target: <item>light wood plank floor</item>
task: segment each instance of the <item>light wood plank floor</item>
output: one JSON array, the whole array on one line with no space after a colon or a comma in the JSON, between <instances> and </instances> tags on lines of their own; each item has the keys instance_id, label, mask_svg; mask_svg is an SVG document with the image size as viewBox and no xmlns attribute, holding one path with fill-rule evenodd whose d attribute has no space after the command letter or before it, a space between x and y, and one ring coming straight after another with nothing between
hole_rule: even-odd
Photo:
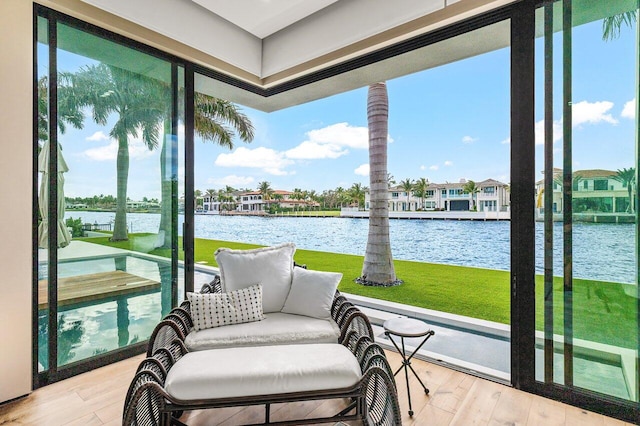
<instances>
[{"instance_id":1,"label":"light wood plank floor","mask_svg":"<svg viewBox=\"0 0 640 426\"><path fill-rule=\"evenodd\" d=\"M412 419L408 415L407 393L403 378L397 380L404 425L431 425L435 426L458 425L467 426L471 425L582 426L630 426L630 424L517 390L429 363L415 360L412 364L430 390L430 395L426 396L415 379L411 382L412 401L415 414ZM121 425L124 397L130 380L143 356L138 356L37 390L25 398L0 406L0 425ZM263 421L264 411L262 407L238 407L188 413L181 419L192 425L224 425L228 426ZM318 401L276 405L272 407L272 421L289 418L315 417L332 414L344 403L340 400ZM396 353L387 352L392 367L397 368L402 362Z\"/></svg>"}]
</instances>

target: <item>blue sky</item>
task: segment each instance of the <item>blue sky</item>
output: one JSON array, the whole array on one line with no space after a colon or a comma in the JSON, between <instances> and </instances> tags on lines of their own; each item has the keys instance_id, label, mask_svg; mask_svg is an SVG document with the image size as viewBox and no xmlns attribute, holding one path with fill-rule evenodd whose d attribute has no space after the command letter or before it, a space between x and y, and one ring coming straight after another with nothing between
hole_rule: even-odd
<instances>
[{"instance_id":1,"label":"blue sky","mask_svg":"<svg viewBox=\"0 0 640 426\"><path fill-rule=\"evenodd\" d=\"M389 172L398 180L424 177L433 182L456 182L463 178L477 181L491 178L509 182L510 139L509 48L486 54L393 80L387 82L390 103L388 161ZM366 113L367 87L271 113L265 113L243 107L255 126L256 136L251 144L237 143L233 151L196 140L195 189L222 189L225 185L255 189L260 181L270 181L272 188L290 190L294 188L320 191L341 186L346 188L357 182L368 186ZM601 23L595 22L574 29L574 106L574 170L590 168L616 169L633 166L635 155L634 117L635 81L635 37L632 30L626 28L618 40L606 43L601 40ZM115 195L115 142L108 137L109 126L101 128L88 119L83 130L71 129L60 139L70 170L66 177L65 192L70 196ZM129 180L129 198L136 200L144 197L159 198L159 152L149 150L134 139L130 144L131 162ZM556 85L554 135L557 167L561 164L561 68L556 68ZM536 140L542 143L542 55L537 56ZM72 70L89 61L64 52L59 57L60 68ZM537 171L543 170L542 145L537 145ZM556 55L560 52L559 34L556 38ZM561 64L563 59L556 56L556 63Z\"/></svg>"}]
</instances>

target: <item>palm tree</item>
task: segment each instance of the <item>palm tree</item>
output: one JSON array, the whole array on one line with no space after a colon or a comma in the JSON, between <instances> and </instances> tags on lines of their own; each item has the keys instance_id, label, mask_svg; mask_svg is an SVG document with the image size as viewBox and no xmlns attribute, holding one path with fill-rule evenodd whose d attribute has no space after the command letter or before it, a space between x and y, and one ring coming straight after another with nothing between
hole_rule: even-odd
<instances>
[{"instance_id":1,"label":"palm tree","mask_svg":"<svg viewBox=\"0 0 640 426\"><path fill-rule=\"evenodd\" d=\"M58 74L58 103L57 107L58 119L58 127L60 134L65 134L67 123L77 129L83 129L84 114L82 112L73 88L72 74L62 72ZM49 124L49 111L48 104L49 88L47 75L39 78L37 84L38 106L38 141L44 141L48 140Z\"/></svg>"},{"instance_id":2,"label":"palm tree","mask_svg":"<svg viewBox=\"0 0 640 426\"><path fill-rule=\"evenodd\" d=\"M212 206L211 205L217 198L217 196L218 192L214 189L207 189L205 192L205 196L209 201L209 208L210 210Z\"/></svg>"},{"instance_id":3,"label":"palm tree","mask_svg":"<svg viewBox=\"0 0 640 426\"><path fill-rule=\"evenodd\" d=\"M428 179L424 178L420 178L414 183L413 189L414 195L418 196L421 200L421 204L420 209L423 210L425 205L425 199L427 194L427 190L429 185Z\"/></svg>"},{"instance_id":4,"label":"palm tree","mask_svg":"<svg viewBox=\"0 0 640 426\"><path fill-rule=\"evenodd\" d=\"M194 193L194 205L196 209L203 208L203 194L201 190L195 190Z\"/></svg>"},{"instance_id":5,"label":"palm tree","mask_svg":"<svg viewBox=\"0 0 640 426\"><path fill-rule=\"evenodd\" d=\"M73 84L79 104L91 108L94 120L97 124L105 126L112 115L117 114L117 120L108 134L118 142L117 160L117 187L116 210L112 241L128 240L128 233L126 223L126 209L129 163L129 136L136 137L140 136L149 149L157 148L159 141L159 124L165 115L167 97L169 93L166 87L154 79L110 65L100 64L85 66L72 76Z\"/></svg>"},{"instance_id":6,"label":"palm tree","mask_svg":"<svg viewBox=\"0 0 640 426\"><path fill-rule=\"evenodd\" d=\"M637 19L637 14L636 9L607 17L603 19L603 35L602 37L604 41L612 41L620 36L622 26L626 25L632 29Z\"/></svg>"},{"instance_id":7,"label":"palm tree","mask_svg":"<svg viewBox=\"0 0 640 426\"><path fill-rule=\"evenodd\" d=\"M369 136L370 194L369 228L362 274L356 281L363 284L385 286L400 284L395 274L389 234L388 189L387 156L388 124L388 100L386 84L383 82L370 85L368 90L367 109Z\"/></svg>"},{"instance_id":8,"label":"palm tree","mask_svg":"<svg viewBox=\"0 0 640 426\"><path fill-rule=\"evenodd\" d=\"M410 212L411 208L410 205L410 201L409 201L411 193L414 188L414 184L412 180L409 178L405 179L400 182L400 186L406 194L407 198L407 208Z\"/></svg>"},{"instance_id":9,"label":"palm tree","mask_svg":"<svg viewBox=\"0 0 640 426\"><path fill-rule=\"evenodd\" d=\"M267 181L263 181L258 184L258 190L262 196L263 202L267 202L272 199L271 198L273 193L273 189L271 187L270 183Z\"/></svg>"},{"instance_id":10,"label":"palm tree","mask_svg":"<svg viewBox=\"0 0 640 426\"><path fill-rule=\"evenodd\" d=\"M628 192L629 202L627 209L627 212L634 213L633 198L632 199L633 191L633 187L635 184L635 168L631 167L630 168L618 169L616 175L612 178L622 183L624 188L626 186Z\"/></svg>"},{"instance_id":11,"label":"palm tree","mask_svg":"<svg viewBox=\"0 0 640 426\"><path fill-rule=\"evenodd\" d=\"M230 150L234 148L233 136L237 135L243 142L250 143L254 136L254 128L248 116L242 112L240 108L231 102L196 92L194 96L194 128L196 135L206 142L211 141ZM177 185L176 179L165 179L167 163L166 158L170 156L171 145L165 142L169 138L165 137L162 149L161 158L162 196L163 202L161 212L161 217L159 229L164 231L165 238L164 247L171 247L172 207L170 203L163 200L171 200L171 195ZM169 134L167 126L171 121L170 115L172 111L167 111L165 119L165 133ZM236 190L227 184L225 191L228 195Z\"/></svg>"},{"instance_id":12,"label":"palm tree","mask_svg":"<svg viewBox=\"0 0 640 426\"><path fill-rule=\"evenodd\" d=\"M351 202L356 202L359 209L364 203L365 192L366 188L360 183L355 183L349 188L348 192Z\"/></svg>"},{"instance_id":13,"label":"palm tree","mask_svg":"<svg viewBox=\"0 0 640 426\"><path fill-rule=\"evenodd\" d=\"M470 180L462 186L462 191L466 194L471 194L471 202L473 206L472 210L476 211L476 195L479 191L480 193L480 188L477 187L475 182L471 180Z\"/></svg>"}]
</instances>

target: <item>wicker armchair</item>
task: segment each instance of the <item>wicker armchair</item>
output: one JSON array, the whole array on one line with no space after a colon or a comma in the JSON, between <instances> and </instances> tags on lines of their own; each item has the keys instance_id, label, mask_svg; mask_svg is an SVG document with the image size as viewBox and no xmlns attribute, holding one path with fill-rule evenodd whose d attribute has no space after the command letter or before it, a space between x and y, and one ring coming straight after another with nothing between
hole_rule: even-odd
<instances>
[{"instance_id":1,"label":"wicker armchair","mask_svg":"<svg viewBox=\"0 0 640 426\"><path fill-rule=\"evenodd\" d=\"M277 402L304 400L304 398L289 395L281 396L275 395L271 401L267 395L246 401L234 399L203 401L193 401L193 408L183 401L176 401L165 391L164 387L168 372L188 351L180 339L176 339L165 347L159 348L154 355L142 361L133 379L126 396L123 417L123 426L139 426L184 424L177 419L185 409L199 409L262 403L268 405ZM396 388L392 373L383 350L368 337L352 332L349 337L348 347L356 357L362 371L362 378L357 386L350 390L340 390L336 393L319 392L315 395L306 395L311 399L344 397L352 399L352 403L333 417L313 419L319 421L362 420L365 425L378 426L397 426L402 424ZM268 413L265 424L269 424Z\"/></svg>"},{"instance_id":2,"label":"wicker armchair","mask_svg":"<svg viewBox=\"0 0 640 426\"><path fill-rule=\"evenodd\" d=\"M327 391L313 391L295 395L265 395L244 400L230 398L193 401L177 401L168 394L164 386L169 372L178 361L189 352L183 342L193 328L189 302L185 301L178 307L174 308L155 328L149 340L147 358L141 362L128 391L125 401L123 424L136 426L182 424L177 419L184 410L222 407L233 405L243 405L266 404L266 425L269 421L269 405L273 403L328 398L346 398L352 400L351 404L328 420L335 421L361 419L366 425L387 426L402 425L394 376L382 348L374 342L373 330L367 317L340 292L336 291L331 308L331 316L340 329L339 343L348 348L358 362L362 375L360 381L352 388ZM222 292L220 277L216 276L212 282L203 285L200 293L215 293Z\"/></svg>"}]
</instances>

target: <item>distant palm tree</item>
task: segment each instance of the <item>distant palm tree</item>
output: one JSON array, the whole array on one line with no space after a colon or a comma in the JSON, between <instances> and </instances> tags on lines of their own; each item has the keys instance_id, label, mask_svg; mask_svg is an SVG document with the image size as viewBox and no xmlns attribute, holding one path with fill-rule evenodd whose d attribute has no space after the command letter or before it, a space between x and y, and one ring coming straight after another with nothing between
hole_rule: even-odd
<instances>
[{"instance_id":1,"label":"distant palm tree","mask_svg":"<svg viewBox=\"0 0 640 426\"><path fill-rule=\"evenodd\" d=\"M258 186L258 190L262 196L262 198L265 203L271 199L273 193L273 189L271 187L269 182L265 181L261 182L260 182Z\"/></svg>"},{"instance_id":2,"label":"distant palm tree","mask_svg":"<svg viewBox=\"0 0 640 426\"><path fill-rule=\"evenodd\" d=\"M303 196L303 190L299 188L294 188L290 197L296 200L302 200Z\"/></svg>"},{"instance_id":3,"label":"distant palm tree","mask_svg":"<svg viewBox=\"0 0 640 426\"><path fill-rule=\"evenodd\" d=\"M387 174L387 179L388 185L389 187L396 184L396 182L394 176L390 173Z\"/></svg>"},{"instance_id":4,"label":"distant palm tree","mask_svg":"<svg viewBox=\"0 0 640 426\"><path fill-rule=\"evenodd\" d=\"M355 202L359 208L364 205L365 192L366 188L360 183L355 183L349 188L348 192L351 202Z\"/></svg>"},{"instance_id":5,"label":"distant palm tree","mask_svg":"<svg viewBox=\"0 0 640 426\"><path fill-rule=\"evenodd\" d=\"M406 194L407 200L407 208L410 212L411 209L410 204L409 198L410 199L411 192L413 191L414 187L414 182L409 178L405 179L400 182L400 186Z\"/></svg>"},{"instance_id":6,"label":"distant palm tree","mask_svg":"<svg viewBox=\"0 0 640 426\"><path fill-rule=\"evenodd\" d=\"M204 202L203 198L203 194L201 190L195 190L194 193L194 205L196 209L201 208L203 208L203 202Z\"/></svg>"},{"instance_id":7,"label":"distant palm tree","mask_svg":"<svg viewBox=\"0 0 640 426\"><path fill-rule=\"evenodd\" d=\"M420 210L425 208L425 199L427 194L427 190L429 185L428 179L424 178L419 178L414 184L413 189L414 195L418 196L421 200Z\"/></svg>"},{"instance_id":8,"label":"distant palm tree","mask_svg":"<svg viewBox=\"0 0 640 426\"><path fill-rule=\"evenodd\" d=\"M476 194L480 192L480 188L476 186L476 183L472 180L467 181L463 186L463 192L469 194L471 194L472 208L474 211L477 209L476 204Z\"/></svg>"},{"instance_id":9,"label":"distant palm tree","mask_svg":"<svg viewBox=\"0 0 640 426\"><path fill-rule=\"evenodd\" d=\"M369 143L370 191L369 230L361 277L355 281L368 285L390 286L402 283L396 278L389 235L388 184L389 176L387 170L388 116L389 105L386 84L383 82L370 85L368 91L367 108Z\"/></svg>"},{"instance_id":10,"label":"distant palm tree","mask_svg":"<svg viewBox=\"0 0 640 426\"><path fill-rule=\"evenodd\" d=\"M622 183L624 188L625 186L628 192L629 202L627 209L627 212L634 213L633 198L633 188L635 184L636 178L636 172L635 168L631 167L631 168L618 169L617 174L612 178Z\"/></svg>"},{"instance_id":11,"label":"distant palm tree","mask_svg":"<svg viewBox=\"0 0 640 426\"><path fill-rule=\"evenodd\" d=\"M210 204L209 206L211 209L211 205L217 198L217 196L218 192L214 189L207 189L204 194L206 198L208 198Z\"/></svg>"}]
</instances>

